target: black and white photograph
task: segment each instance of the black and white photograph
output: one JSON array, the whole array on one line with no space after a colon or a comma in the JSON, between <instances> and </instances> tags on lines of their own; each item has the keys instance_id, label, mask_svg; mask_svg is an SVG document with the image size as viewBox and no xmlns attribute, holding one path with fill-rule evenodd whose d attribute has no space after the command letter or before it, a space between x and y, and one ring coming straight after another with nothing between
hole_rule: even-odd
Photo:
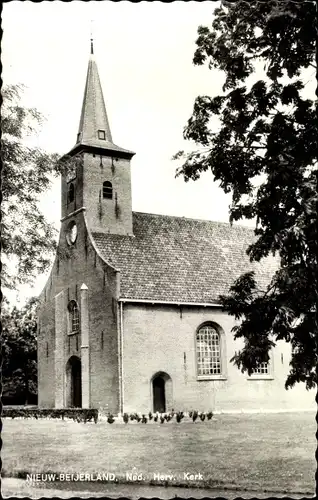
<instances>
[{"instance_id":1,"label":"black and white photograph","mask_svg":"<svg viewBox=\"0 0 318 500\"><path fill-rule=\"evenodd\" d=\"M2 496L20 498L192 498L313 498L316 490L318 331L317 323L318 25L318 0L263 0L142 2L104 1L7 2L2 8L2 104L1 108L2 200L2 312Z\"/></svg>"}]
</instances>

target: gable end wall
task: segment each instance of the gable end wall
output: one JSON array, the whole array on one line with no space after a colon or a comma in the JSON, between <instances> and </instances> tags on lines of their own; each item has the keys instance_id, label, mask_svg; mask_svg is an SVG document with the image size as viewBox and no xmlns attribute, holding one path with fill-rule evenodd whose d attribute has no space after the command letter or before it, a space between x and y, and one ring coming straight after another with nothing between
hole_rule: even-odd
<instances>
[{"instance_id":1,"label":"gable end wall","mask_svg":"<svg viewBox=\"0 0 318 500\"><path fill-rule=\"evenodd\" d=\"M67 401L66 388L66 364L69 358L73 355L81 357L81 339L79 334L69 335L64 331L64 337L63 353L55 350L56 345L55 326L55 296L63 291L64 307L60 314L65 314L65 325L68 325L68 312L67 305L70 300L76 300L80 306L80 288L84 282L88 288L90 368L90 407L103 407L113 412L118 412L119 403L118 374L117 300L118 294L118 273L99 257L92 242L88 231L84 212L82 211L64 221L62 225L57 253L51 274L40 298L41 302L38 311L39 330L38 341L38 359L39 403L40 407L54 407L56 393L55 380L61 377L56 372L56 356L64 356L64 407ZM78 236L75 244L71 247L67 244L65 236L65 229L71 220L75 221L78 227Z\"/></svg>"}]
</instances>

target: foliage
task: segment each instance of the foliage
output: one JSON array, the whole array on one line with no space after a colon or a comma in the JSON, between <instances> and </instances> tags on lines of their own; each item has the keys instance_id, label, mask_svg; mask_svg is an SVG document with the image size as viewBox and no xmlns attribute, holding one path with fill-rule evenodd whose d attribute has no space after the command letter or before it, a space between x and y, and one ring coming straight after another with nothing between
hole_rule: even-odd
<instances>
[{"instance_id":1,"label":"foliage","mask_svg":"<svg viewBox=\"0 0 318 500\"><path fill-rule=\"evenodd\" d=\"M179 411L179 412L176 413L176 419L177 423L181 423L181 422L184 417L184 413Z\"/></svg>"},{"instance_id":2,"label":"foliage","mask_svg":"<svg viewBox=\"0 0 318 500\"><path fill-rule=\"evenodd\" d=\"M36 308L37 300L33 297L21 310L14 307L11 311L4 305L2 311L2 374L3 396L4 400L9 399L24 404L28 403L29 398L37 394L37 342L36 333L37 329L36 316Z\"/></svg>"},{"instance_id":3,"label":"foliage","mask_svg":"<svg viewBox=\"0 0 318 500\"><path fill-rule=\"evenodd\" d=\"M111 414L109 414L107 418L107 422L111 424L115 421L114 416Z\"/></svg>"},{"instance_id":4,"label":"foliage","mask_svg":"<svg viewBox=\"0 0 318 500\"><path fill-rule=\"evenodd\" d=\"M93 421L97 424L98 416L98 409L68 408L59 409L29 408L3 408L2 413L2 417L5 417L13 419L16 418L44 418L61 419L68 418L72 419L77 422L82 422Z\"/></svg>"},{"instance_id":5,"label":"foliage","mask_svg":"<svg viewBox=\"0 0 318 500\"><path fill-rule=\"evenodd\" d=\"M190 411L189 413L185 413L182 411L176 411L172 410L168 413L156 413L154 414L150 411L146 414L141 415L136 412L129 414L125 412L122 416L124 424L135 421L138 423L143 423L143 424L154 422L167 423L173 420L174 416L177 423L181 423L185 416L189 417L190 420L196 421L198 416L202 422L207 418L207 420L211 420L213 413L212 411L206 412ZM109 421L107 418L107 422L112 423L116 420L113 415L108 415Z\"/></svg>"},{"instance_id":6,"label":"foliage","mask_svg":"<svg viewBox=\"0 0 318 500\"><path fill-rule=\"evenodd\" d=\"M30 139L36 134L37 130L43 123L43 116L35 109L22 106L21 99L24 85L7 85L2 90L2 137L1 141L2 155L2 259L3 263L2 272L2 287L14 289L21 283L31 283L36 275L45 271L50 264L53 252L56 247L56 231L53 226L46 221L38 206L39 196L43 194L50 186L53 174L59 174L73 167L73 160L67 156L60 160L56 154L49 154L37 147L31 145Z\"/></svg>"},{"instance_id":7,"label":"foliage","mask_svg":"<svg viewBox=\"0 0 318 500\"><path fill-rule=\"evenodd\" d=\"M25 407L26 408L16 407L4 407L2 414L3 417L14 419L17 418L32 418L37 419L41 418L58 419L64 420L66 418L72 419L77 422L85 422L93 421L97 423L99 413L98 409L72 408L57 408L53 409L49 408ZM147 417L144 413L141 418L137 413L129 415L125 412L122 417L125 424L135 420L139 423L145 424L149 421ZM200 417L201 421L205 421L205 415L210 420L212 417L213 413L209 411L206 415L203 411L199 414L196 410L192 414L192 419L194 423L198 416ZM161 414L155 416L153 420L157 422L159 416L161 424L162 423L168 422L173 419L172 414ZM185 415L183 411L179 411L175 413L177 423L180 423L184 419ZM113 414L109 413L106 420L110 424L114 423L116 419Z\"/></svg>"},{"instance_id":8,"label":"foliage","mask_svg":"<svg viewBox=\"0 0 318 500\"><path fill-rule=\"evenodd\" d=\"M269 351L279 339L290 343L292 350L291 368L286 383L286 389L301 381L309 388L316 386L317 343L317 171L318 134L315 95L308 86L314 81L317 74L317 13L314 1L240 1L224 2L215 11L211 28L199 26L193 62L197 65L207 64L210 69L217 69L225 73L223 93L214 97L198 96L195 101L193 112L184 131L184 138L195 142L200 148L189 154L180 151L175 157L184 160L177 173L186 179L198 180L201 173L210 170L225 193L231 192L230 222L246 219L256 219L255 240L247 249L251 261L258 261L274 253L278 259L277 269L265 290L259 290L254 272L247 273L234 283L228 295L220 297L225 310L241 322L234 330L236 338L244 338L244 347L232 359L237 366L251 374L258 364L269 360ZM219 123L218 131L213 125L215 118Z\"/></svg>"},{"instance_id":9,"label":"foliage","mask_svg":"<svg viewBox=\"0 0 318 500\"><path fill-rule=\"evenodd\" d=\"M198 411L194 410L196 411L193 411L192 416L193 423L194 422L197 420L198 416Z\"/></svg>"}]
</instances>

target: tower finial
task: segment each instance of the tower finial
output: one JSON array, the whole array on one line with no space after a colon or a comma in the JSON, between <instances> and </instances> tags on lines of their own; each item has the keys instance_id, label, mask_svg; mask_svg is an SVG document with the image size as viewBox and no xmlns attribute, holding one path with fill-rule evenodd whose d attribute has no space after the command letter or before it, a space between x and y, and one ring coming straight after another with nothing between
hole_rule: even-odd
<instances>
[{"instance_id":1,"label":"tower finial","mask_svg":"<svg viewBox=\"0 0 318 500\"><path fill-rule=\"evenodd\" d=\"M94 54L93 43L93 19L91 19L91 31L90 35L91 49L91 54Z\"/></svg>"}]
</instances>

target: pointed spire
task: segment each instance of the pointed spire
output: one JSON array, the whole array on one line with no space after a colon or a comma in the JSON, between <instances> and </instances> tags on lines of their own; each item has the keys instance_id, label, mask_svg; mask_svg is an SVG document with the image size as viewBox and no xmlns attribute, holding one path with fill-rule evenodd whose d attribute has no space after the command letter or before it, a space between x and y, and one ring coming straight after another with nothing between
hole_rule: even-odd
<instances>
[{"instance_id":1,"label":"pointed spire","mask_svg":"<svg viewBox=\"0 0 318 500\"><path fill-rule=\"evenodd\" d=\"M112 151L121 152L126 156L130 155L130 158L134 153L119 147L113 143L100 80L97 66L94 55L93 36L91 33L90 44L90 54L85 87L81 114L75 149L81 146L86 146L106 149Z\"/></svg>"},{"instance_id":2,"label":"pointed spire","mask_svg":"<svg viewBox=\"0 0 318 500\"><path fill-rule=\"evenodd\" d=\"M112 143L112 138L109 124L101 85L97 66L93 52L93 40L91 37L91 51L88 66L87 75L80 121L78 132L78 142L84 143L90 145L103 146L107 142Z\"/></svg>"}]
</instances>

